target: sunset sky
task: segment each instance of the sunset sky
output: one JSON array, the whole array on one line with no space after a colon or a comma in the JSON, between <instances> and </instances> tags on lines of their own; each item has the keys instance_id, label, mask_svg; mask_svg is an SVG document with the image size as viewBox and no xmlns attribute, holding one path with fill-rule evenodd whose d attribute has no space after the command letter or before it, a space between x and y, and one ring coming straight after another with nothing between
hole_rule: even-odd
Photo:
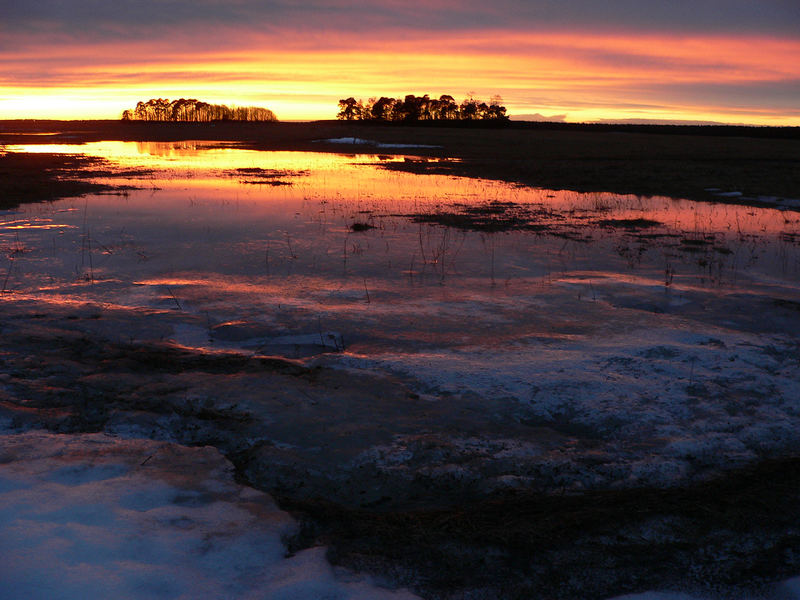
<instances>
[{"instance_id":1,"label":"sunset sky","mask_svg":"<svg viewBox=\"0 0 800 600\"><path fill-rule=\"evenodd\" d=\"M471 92L483 99L500 93L513 119L535 114L563 121L659 119L776 125L800 125L800 0L431 0L378 0L362 3L333 0L303 2L244 0L0 0L0 118L117 118L140 99L189 97L232 105L257 105L272 109L282 121L335 118L338 98L452 94L458 101Z\"/></svg>"}]
</instances>

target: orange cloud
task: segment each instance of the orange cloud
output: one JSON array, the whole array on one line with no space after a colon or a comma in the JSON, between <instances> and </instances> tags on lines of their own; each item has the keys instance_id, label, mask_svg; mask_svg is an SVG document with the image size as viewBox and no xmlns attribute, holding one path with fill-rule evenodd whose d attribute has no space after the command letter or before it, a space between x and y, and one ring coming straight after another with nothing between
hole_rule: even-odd
<instances>
[{"instance_id":1,"label":"orange cloud","mask_svg":"<svg viewBox=\"0 0 800 600\"><path fill-rule=\"evenodd\" d=\"M576 32L463 31L433 34L412 30L393 30L355 40L337 33L307 35L296 32L238 35L232 30L218 33L231 38L230 43L217 43L223 50L207 50L187 45L185 39L92 44L28 45L0 52L0 118L32 117L113 118L141 98L192 96L215 102L266 105L284 119L333 118L338 98L420 93L464 95L469 90L485 97L499 92L511 113L566 113L569 121L628 117L694 119L763 124L800 125L800 110L796 101L800 87L800 40L759 36L739 37L719 35L636 34Z\"/></svg>"}]
</instances>

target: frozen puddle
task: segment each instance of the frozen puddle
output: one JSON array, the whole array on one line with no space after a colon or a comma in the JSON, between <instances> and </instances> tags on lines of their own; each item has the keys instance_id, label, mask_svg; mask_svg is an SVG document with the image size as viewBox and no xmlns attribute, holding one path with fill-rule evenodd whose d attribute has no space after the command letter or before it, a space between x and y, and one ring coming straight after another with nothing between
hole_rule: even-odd
<instances>
[{"instance_id":1,"label":"frozen puddle","mask_svg":"<svg viewBox=\"0 0 800 600\"><path fill-rule=\"evenodd\" d=\"M409 593L386 590L344 571L333 569L326 561L324 547L308 549L288 558L281 537L292 532L296 523L264 493L234 483L231 465L213 447L189 448L168 443L137 439L124 440L101 434L64 435L37 433L0 435L0 582L0 599L184 599L209 598L316 600L322 598L399 600L417 598Z\"/></svg>"}]
</instances>

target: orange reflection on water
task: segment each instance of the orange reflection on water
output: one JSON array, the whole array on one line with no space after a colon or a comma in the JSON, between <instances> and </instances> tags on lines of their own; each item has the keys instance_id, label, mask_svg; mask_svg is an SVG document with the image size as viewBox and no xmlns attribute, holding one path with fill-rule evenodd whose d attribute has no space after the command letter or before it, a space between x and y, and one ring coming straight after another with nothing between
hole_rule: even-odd
<instances>
[{"instance_id":1,"label":"orange reflection on water","mask_svg":"<svg viewBox=\"0 0 800 600\"><path fill-rule=\"evenodd\" d=\"M195 171L218 169L223 170L264 166L275 169L300 170L334 169L353 163L353 155L344 155L324 153L278 151L265 152L238 148L236 144L201 141L159 142L137 142L103 141L80 144L23 144L6 146L6 151L17 152L71 154L83 154L105 158L125 167L160 169L166 170L179 168ZM378 161L377 156L363 155L362 161ZM382 160L391 160L389 156Z\"/></svg>"},{"instance_id":2,"label":"orange reflection on water","mask_svg":"<svg viewBox=\"0 0 800 600\"><path fill-rule=\"evenodd\" d=\"M58 223L53 222L51 219L21 219L8 221L0 223L0 228L10 230L31 230L36 229L45 230L71 228L75 228L75 226Z\"/></svg>"},{"instance_id":3,"label":"orange reflection on water","mask_svg":"<svg viewBox=\"0 0 800 600\"><path fill-rule=\"evenodd\" d=\"M136 141L136 149L139 154L145 154L155 156L171 157L186 156L200 156L209 148L208 144L204 144L194 141L172 142L144 141Z\"/></svg>"},{"instance_id":4,"label":"orange reflection on water","mask_svg":"<svg viewBox=\"0 0 800 600\"><path fill-rule=\"evenodd\" d=\"M209 323L225 323L253 315L256 321L314 323L310 331L319 332L318 314L357 324L359 332L370 319L386 319L375 331L391 330L391 340L428 339L430 323L441 323L448 336L463 329L464 314L449 312L454 301L472 306L495 328L504 327L504 314L517 311L517 297L528 303L544 286L558 283L572 289L626 283L641 289L750 289L764 280L793 288L800 266L800 214L775 210L656 197L545 190L471 178L419 174L378 167L387 160L376 154L353 155L294 152L260 152L199 142L141 144L118 142L54 147L58 151L96 154L125 167L152 169L153 173L131 181L140 188L123 197L106 195L24 206L0 228L0 247L13 250L18 236L26 251L0 270L8 293L87 298L112 305L140 306L160 312L176 311L191 321L190 333L207 344ZM464 227L464 214L500 219L505 211L524 217L523 225L506 231ZM455 219L427 219L432 215L456 215ZM555 334L574 335L569 327Z\"/></svg>"},{"instance_id":5,"label":"orange reflection on water","mask_svg":"<svg viewBox=\"0 0 800 600\"><path fill-rule=\"evenodd\" d=\"M80 153L102 157L124 168L151 170L147 186L162 189L163 193L151 193L136 198L136 205L163 212L174 211L185 213L187 206L187 191L191 191L188 202L195 212L236 201L238 212L256 218L271 211L286 215L298 211L315 220L315 213L351 213L352 219L391 215L460 210L457 206L480 205L490 202L509 202L523 207L546 208L549 213L541 217L545 225L597 229L602 221L644 219L661 224L653 231L667 230L699 235L710 232L725 233L731 236L774 234L799 229L796 213L733 204L696 202L660 197L647 198L607 193L582 193L511 186L501 182L437 175L419 175L401 171L376 169L370 166L408 159L401 156L372 154L344 154L279 151L265 152L238 148L230 144L199 141L165 142L126 142L109 141L74 145L17 145L8 147L9 151L29 152ZM115 205L119 199L96 199L92 203ZM370 145L359 145L357 150L367 150ZM142 187L140 178L133 183ZM272 209L264 208L265 201Z\"/></svg>"}]
</instances>

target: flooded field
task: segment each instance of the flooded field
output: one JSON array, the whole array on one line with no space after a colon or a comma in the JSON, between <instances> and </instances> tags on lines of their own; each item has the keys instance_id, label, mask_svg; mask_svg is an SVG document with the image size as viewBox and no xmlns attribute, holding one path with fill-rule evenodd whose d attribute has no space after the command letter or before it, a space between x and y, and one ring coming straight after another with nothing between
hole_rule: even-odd
<instances>
[{"instance_id":1,"label":"flooded field","mask_svg":"<svg viewBox=\"0 0 800 600\"><path fill-rule=\"evenodd\" d=\"M13 430L41 422L58 431L97 431L183 443L214 445L235 461L240 473L266 490L302 501L323 497L346 506L387 511L439 507L514 489L552 494L687 485L769 458L794 456L800 435L800 213L739 205L526 188L477 179L407 173L389 168L396 161L437 160L381 154L337 154L247 151L231 144L102 142L79 145L8 147L9 151L83 153L104 158L137 175L121 181L131 188L0 212L0 280L6 374L0 384L1 419ZM612 582L606 591L625 592L636 587Z\"/></svg>"}]
</instances>

